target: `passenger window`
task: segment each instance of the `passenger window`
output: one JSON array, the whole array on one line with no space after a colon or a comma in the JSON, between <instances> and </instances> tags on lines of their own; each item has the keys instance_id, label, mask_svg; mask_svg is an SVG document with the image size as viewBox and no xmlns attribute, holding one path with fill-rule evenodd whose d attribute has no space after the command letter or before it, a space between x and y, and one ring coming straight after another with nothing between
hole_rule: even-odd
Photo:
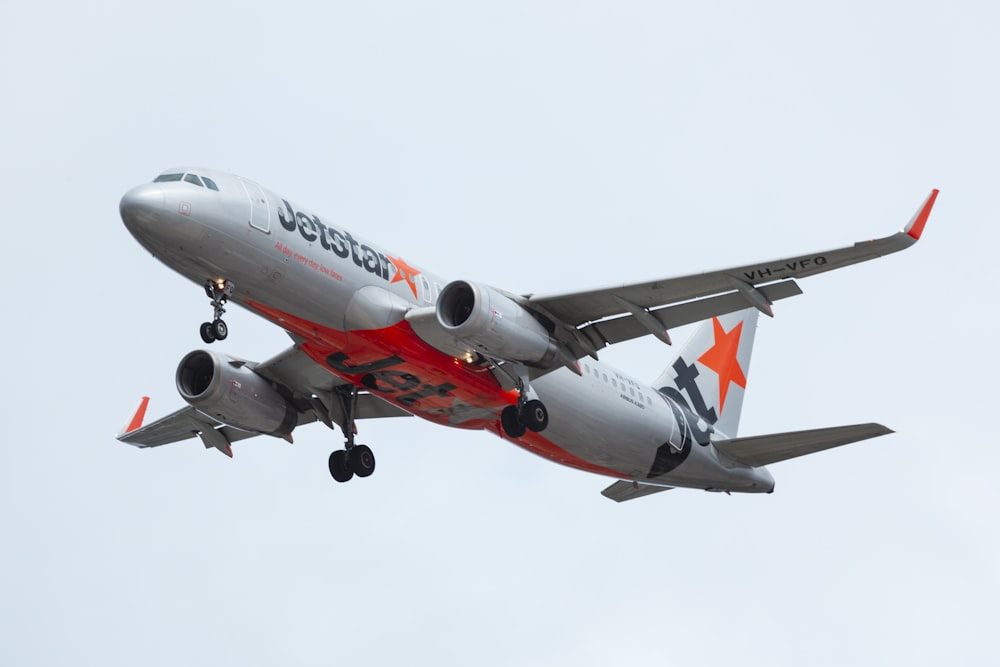
<instances>
[{"instance_id":1,"label":"passenger window","mask_svg":"<svg viewBox=\"0 0 1000 667\"><path fill-rule=\"evenodd\" d=\"M202 179L208 188L215 191L219 191L217 184L211 179L207 177L202 177Z\"/></svg>"},{"instance_id":2,"label":"passenger window","mask_svg":"<svg viewBox=\"0 0 1000 667\"><path fill-rule=\"evenodd\" d=\"M184 176L184 181L190 183L197 185L200 187L204 187L200 179L197 175L191 174L189 173Z\"/></svg>"},{"instance_id":3,"label":"passenger window","mask_svg":"<svg viewBox=\"0 0 1000 667\"><path fill-rule=\"evenodd\" d=\"M181 173L172 173L168 174L162 174L155 178L153 182L170 182L181 181L184 175Z\"/></svg>"}]
</instances>

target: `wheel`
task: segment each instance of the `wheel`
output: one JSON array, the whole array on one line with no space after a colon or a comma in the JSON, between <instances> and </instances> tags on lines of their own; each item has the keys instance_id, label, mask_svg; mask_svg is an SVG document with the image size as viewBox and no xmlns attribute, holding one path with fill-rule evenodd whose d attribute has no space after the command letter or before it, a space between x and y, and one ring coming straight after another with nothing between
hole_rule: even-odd
<instances>
[{"instance_id":1,"label":"wheel","mask_svg":"<svg viewBox=\"0 0 1000 667\"><path fill-rule=\"evenodd\" d=\"M213 324L209 322L205 322L200 327L200 334L203 341L208 344L213 343L216 339L216 337Z\"/></svg>"},{"instance_id":2,"label":"wheel","mask_svg":"<svg viewBox=\"0 0 1000 667\"><path fill-rule=\"evenodd\" d=\"M352 479L354 473L350 465L347 450L336 450L329 456L329 469L332 476L337 482L346 482Z\"/></svg>"},{"instance_id":3,"label":"wheel","mask_svg":"<svg viewBox=\"0 0 1000 667\"><path fill-rule=\"evenodd\" d=\"M538 432L544 431L548 424L548 415L547 410L542 402L538 400L529 400L523 407L520 416L521 420L527 428L533 431Z\"/></svg>"},{"instance_id":4,"label":"wheel","mask_svg":"<svg viewBox=\"0 0 1000 667\"><path fill-rule=\"evenodd\" d=\"M374 472L375 466L375 459L372 451L367 445L357 445L349 452L349 459L350 467L354 473L359 477L365 477L369 476Z\"/></svg>"},{"instance_id":5,"label":"wheel","mask_svg":"<svg viewBox=\"0 0 1000 667\"><path fill-rule=\"evenodd\" d=\"M215 339L220 340L220 341L226 339L228 335L228 327L224 321L220 319L217 319L211 325Z\"/></svg>"},{"instance_id":6,"label":"wheel","mask_svg":"<svg viewBox=\"0 0 1000 667\"><path fill-rule=\"evenodd\" d=\"M518 410L516 406L511 405L504 408L501 413L501 425L505 433L512 438L518 438L524 435L526 431L525 425L521 422L518 414Z\"/></svg>"}]
</instances>

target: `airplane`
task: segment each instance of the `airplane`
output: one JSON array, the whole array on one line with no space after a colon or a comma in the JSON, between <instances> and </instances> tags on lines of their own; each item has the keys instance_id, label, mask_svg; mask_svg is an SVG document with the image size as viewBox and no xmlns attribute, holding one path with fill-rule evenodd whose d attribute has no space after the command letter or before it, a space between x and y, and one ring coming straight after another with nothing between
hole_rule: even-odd
<instances>
[{"instance_id":1,"label":"airplane","mask_svg":"<svg viewBox=\"0 0 1000 667\"><path fill-rule=\"evenodd\" d=\"M769 464L890 433L886 426L872 423L745 437L738 430L758 314L773 316L773 303L803 293L795 280L903 250L918 242L939 192L935 188L903 229L889 236L836 249L702 273L595 290L543 295L520 295L467 279L448 281L411 263L405 255L384 248L246 178L209 168L183 167L166 170L150 182L131 188L120 200L120 213L127 230L151 255L204 289L214 313L198 330L205 345L228 338L224 307L232 301L287 331L293 344L268 360L256 362L202 348L183 356L176 370L175 385L187 406L145 425L149 397L144 397L117 439L144 449L193 438L232 457L232 443L263 434L291 442L294 429L316 421L343 433L345 446L329 455L329 472L338 483L370 476L376 467L373 451L356 440L358 420L415 415L441 425L490 432L550 461L617 480L601 492L618 503L679 487L719 492L772 493L775 485ZM648 335L670 345L669 329L701 322L691 339L651 385L599 361L598 354L603 347Z\"/></svg>"}]
</instances>

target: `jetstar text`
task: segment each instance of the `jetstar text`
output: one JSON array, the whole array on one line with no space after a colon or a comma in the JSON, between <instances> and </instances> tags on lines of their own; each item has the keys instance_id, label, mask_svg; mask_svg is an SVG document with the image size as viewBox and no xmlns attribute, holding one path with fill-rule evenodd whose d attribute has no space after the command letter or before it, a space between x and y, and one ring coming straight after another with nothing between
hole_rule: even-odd
<instances>
[{"instance_id":1,"label":"jetstar text","mask_svg":"<svg viewBox=\"0 0 1000 667\"><path fill-rule=\"evenodd\" d=\"M354 239L349 232L342 232L323 223L317 216L294 210L287 200L282 200L285 209L278 207L278 216L281 226L288 232L297 232L306 241L312 243L318 241L323 249L343 259L351 259L357 266L386 281L391 280L390 267L396 268L385 255Z\"/></svg>"}]
</instances>

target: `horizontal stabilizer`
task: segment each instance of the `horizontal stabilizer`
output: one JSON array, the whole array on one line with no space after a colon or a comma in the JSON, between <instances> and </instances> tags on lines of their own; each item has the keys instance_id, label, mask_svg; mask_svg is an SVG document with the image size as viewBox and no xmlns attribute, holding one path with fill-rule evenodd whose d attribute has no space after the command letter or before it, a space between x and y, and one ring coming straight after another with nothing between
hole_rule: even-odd
<instances>
[{"instance_id":1,"label":"horizontal stabilizer","mask_svg":"<svg viewBox=\"0 0 1000 667\"><path fill-rule=\"evenodd\" d=\"M754 467L763 466L859 441L892 433L892 430L880 424L861 424L731 439L714 442L714 447L733 461Z\"/></svg>"},{"instance_id":2,"label":"horizontal stabilizer","mask_svg":"<svg viewBox=\"0 0 1000 667\"><path fill-rule=\"evenodd\" d=\"M601 492L604 496L618 502L622 502L638 498L660 492L670 490L675 487L663 486L659 486L632 481L618 481L608 487Z\"/></svg>"}]
</instances>

